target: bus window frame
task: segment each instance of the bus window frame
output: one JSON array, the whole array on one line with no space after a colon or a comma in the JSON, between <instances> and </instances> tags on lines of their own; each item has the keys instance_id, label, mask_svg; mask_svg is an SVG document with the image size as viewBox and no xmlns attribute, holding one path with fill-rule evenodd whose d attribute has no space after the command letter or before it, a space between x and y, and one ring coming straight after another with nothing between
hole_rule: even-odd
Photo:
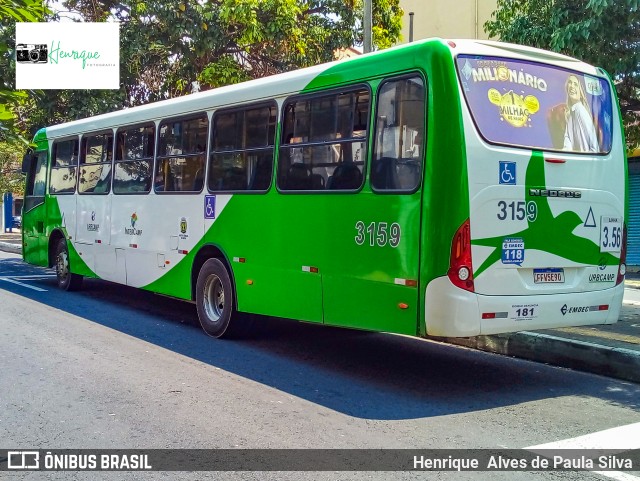
<instances>
[{"instance_id":1,"label":"bus window frame","mask_svg":"<svg viewBox=\"0 0 640 481\"><path fill-rule=\"evenodd\" d=\"M208 193L213 194L234 194L263 195L269 192L274 184L276 169L276 153L279 147L279 122L281 118L281 113L276 100L272 99L225 108L218 109L213 111L210 122L210 130L208 140L208 154L206 160L206 164L205 185ZM262 107L274 107L276 116L274 130L273 144L265 147L215 151L213 148L215 117L219 114L227 114L237 112L245 112L261 108ZM266 189L262 190L254 189L248 189L240 190L236 189L220 190L211 189L209 185L209 174L212 167L212 163L211 158L214 154L254 152L266 151L270 148L272 149L271 172L271 177L269 185Z\"/></svg>"},{"instance_id":2,"label":"bus window frame","mask_svg":"<svg viewBox=\"0 0 640 481\"><path fill-rule=\"evenodd\" d=\"M116 129L103 129L102 130L84 133L80 136L80 143L78 159L78 170L80 169L86 156L86 149L84 145L86 138L95 136L112 134L111 160L104 162L90 163L90 165L103 165L110 164L111 166L110 179L108 185L108 190L105 192L94 193L96 192L80 192L79 184L80 182L80 175L77 176L76 192L80 195L108 195L112 192L113 177L115 166L116 143L117 139Z\"/></svg>"},{"instance_id":3,"label":"bus window frame","mask_svg":"<svg viewBox=\"0 0 640 481\"><path fill-rule=\"evenodd\" d=\"M502 147L555 153L567 155L591 156L606 157L610 155L613 150L613 125L616 123L612 121L612 132L611 130L612 141L608 152L587 152L549 148L545 148L538 146L525 146L520 144L497 142L488 139L480 129L463 88L461 73L457 63L459 55L466 56L470 56L470 54L461 53L453 56L453 62L460 94L459 97L463 99L466 110L472 121L475 131L484 142L489 145ZM588 74L584 72L563 67L553 64L534 60L494 55L479 55L484 59L495 59L508 60L516 62L523 61L527 63L533 63L542 66L564 71L570 74L583 76L588 75L605 81L609 89L611 100L611 116L613 120L616 114L615 103L615 91L610 78L601 74Z\"/></svg>"},{"instance_id":4,"label":"bus window frame","mask_svg":"<svg viewBox=\"0 0 640 481\"><path fill-rule=\"evenodd\" d=\"M114 144L114 149L112 165L111 188L110 193L114 195L148 195L153 189L153 174L155 166L155 159L157 146L158 126L158 121L154 120L149 120L143 122L115 127ZM133 192L117 192L114 190L115 178L116 164L123 163L140 161L149 160L151 161L151 184L149 189L145 191ZM150 158L146 157L139 159L128 159L118 160L117 158L118 146L118 136L121 131L133 130L148 127L153 127L154 130L153 153Z\"/></svg>"},{"instance_id":5,"label":"bus window frame","mask_svg":"<svg viewBox=\"0 0 640 481\"><path fill-rule=\"evenodd\" d=\"M325 89L318 89L308 92L295 94L285 98L280 109L280 119L277 138L277 155L273 174L275 186L278 193L286 195L294 194L319 195L328 194L332 195L347 194L351 195L360 193L364 189L368 173L368 166L370 157L371 125L371 115L373 107L373 89L369 83L360 80L356 83L335 86ZM361 185L356 189L312 189L304 190L282 189L279 183L279 171L281 158L280 151L284 146L293 145L283 143L285 123L285 112L288 105L301 99L308 100L342 94L355 93L361 90L366 90L369 95L368 111L366 129L366 133L362 140L367 150L363 160ZM285 148L313 147L327 145L331 145L355 142L359 138L352 137L345 139L330 141L313 141L301 142L292 147L284 147Z\"/></svg>"},{"instance_id":6,"label":"bus window frame","mask_svg":"<svg viewBox=\"0 0 640 481\"><path fill-rule=\"evenodd\" d=\"M33 179L33 186L35 189L35 169L38 164L38 159L39 155L44 155L44 165L43 165L45 173L44 184L44 193L36 195L27 193L27 188L25 190L23 209L23 213L27 213L37 207L44 204L49 185L48 180L49 176L50 154L49 149L44 149L42 150L37 150L33 152L33 160L27 173L26 186L27 187L29 182Z\"/></svg>"},{"instance_id":7,"label":"bus window frame","mask_svg":"<svg viewBox=\"0 0 640 481\"><path fill-rule=\"evenodd\" d=\"M421 151L422 163L420 175L420 180L412 190L398 189L378 189L374 187L369 175L369 186L372 192L377 195L412 195L421 190L423 187L425 180L427 156L426 154L428 131L429 103L429 88L425 72L421 70L413 70L396 76L386 77L382 78L375 91L375 110L373 120L374 127L373 129L374 135L372 139L371 153L369 157L370 168L372 169L374 159L376 142L377 140L375 134L378 128L378 114L379 96L381 89L386 83L393 82L400 80L413 78L417 76L421 78L424 88L424 115L422 147Z\"/></svg>"},{"instance_id":8,"label":"bus window frame","mask_svg":"<svg viewBox=\"0 0 640 481\"><path fill-rule=\"evenodd\" d=\"M49 157L48 170L48 180L46 190L47 194L56 196L63 195L75 195L77 192L77 188L80 151L80 135L78 134L57 138L52 141L51 154ZM51 192L51 183L53 176L52 174L53 170L72 169L70 168L75 168L76 179L74 183L73 191L69 192ZM54 166L54 162L56 161L57 150L56 149L59 144L64 142L73 141L74 139L77 143L77 152L75 164L71 163L67 166L61 167Z\"/></svg>"},{"instance_id":9,"label":"bus window frame","mask_svg":"<svg viewBox=\"0 0 640 481\"><path fill-rule=\"evenodd\" d=\"M207 155L209 151L209 146L211 123L212 116L210 111L196 111L176 116L161 118L155 121L156 127L154 153L154 161L152 166L151 179L151 187L150 191L157 195L198 195L202 193L205 187L207 171ZM174 155L159 155L161 125L177 121L202 119L206 119L207 123L204 151L201 153L194 153ZM205 180L200 190L173 190L167 191L161 190L157 190L155 184L156 170L160 161L165 159L186 158L195 158L200 155L204 156L202 171Z\"/></svg>"}]
</instances>

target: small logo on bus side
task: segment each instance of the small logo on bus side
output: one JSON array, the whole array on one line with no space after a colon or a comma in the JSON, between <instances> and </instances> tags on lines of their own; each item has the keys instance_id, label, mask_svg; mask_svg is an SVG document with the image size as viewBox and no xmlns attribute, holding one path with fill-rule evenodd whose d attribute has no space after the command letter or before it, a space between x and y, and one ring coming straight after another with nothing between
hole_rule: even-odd
<instances>
[{"instance_id":1,"label":"small logo on bus side","mask_svg":"<svg viewBox=\"0 0 640 481\"><path fill-rule=\"evenodd\" d=\"M130 235L135 235L137 236L142 235L142 229L138 229L136 228L136 224L138 220L138 215L134 212L131 216L130 222L131 224L131 228L125 227L124 230L125 234Z\"/></svg>"},{"instance_id":2,"label":"small logo on bus side","mask_svg":"<svg viewBox=\"0 0 640 481\"><path fill-rule=\"evenodd\" d=\"M516 185L516 163L507 161L499 161L499 183L502 184L512 185Z\"/></svg>"},{"instance_id":3,"label":"small logo on bus side","mask_svg":"<svg viewBox=\"0 0 640 481\"><path fill-rule=\"evenodd\" d=\"M606 260L604 257L600 259L599 262L598 266L599 270L605 270L607 266L606 261Z\"/></svg>"},{"instance_id":4,"label":"small logo on bus side","mask_svg":"<svg viewBox=\"0 0 640 481\"><path fill-rule=\"evenodd\" d=\"M581 198L581 191L575 191L559 189L547 189L529 188L529 194L530 196L558 198L572 198L576 199Z\"/></svg>"}]
</instances>

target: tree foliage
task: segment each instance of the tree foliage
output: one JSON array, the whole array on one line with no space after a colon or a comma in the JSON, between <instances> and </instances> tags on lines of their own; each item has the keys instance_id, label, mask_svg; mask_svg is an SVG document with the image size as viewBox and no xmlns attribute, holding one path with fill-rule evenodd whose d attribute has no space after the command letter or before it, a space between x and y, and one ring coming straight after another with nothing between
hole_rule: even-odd
<instances>
[{"instance_id":1,"label":"tree foliage","mask_svg":"<svg viewBox=\"0 0 640 481\"><path fill-rule=\"evenodd\" d=\"M121 55L124 60L122 74L127 100L131 105L189 93L195 80L204 89L264 76L332 60L334 50L362 42L362 32L356 28L361 17L362 0L210 0L197 2L156 0L66 0L65 6L90 21L118 20L121 24ZM399 38L402 12L396 0L378 0L374 11L377 45L383 49Z\"/></svg>"},{"instance_id":2,"label":"tree foliage","mask_svg":"<svg viewBox=\"0 0 640 481\"><path fill-rule=\"evenodd\" d=\"M34 22L41 21L48 11L41 0L0 0L0 139L19 140L25 141L14 127L15 113L15 108L28 98L28 92L17 91L14 88L15 68L14 64L15 50L15 22Z\"/></svg>"},{"instance_id":3,"label":"tree foliage","mask_svg":"<svg viewBox=\"0 0 640 481\"><path fill-rule=\"evenodd\" d=\"M80 21L120 21L120 90L48 90L15 95L26 97L12 107L16 114L16 128L29 136L39 127L191 93L196 83L198 89L204 90L333 60L334 50L362 43L361 20L364 0L202 0L198 1L134 0L66 0L61 3L65 10L47 14L46 19L51 22L67 17ZM386 48L399 39L402 13L397 0L374 0L374 43L379 48ZM8 74L13 78L14 65L6 65ZM0 41L12 41L8 30Z\"/></svg>"},{"instance_id":4,"label":"tree foliage","mask_svg":"<svg viewBox=\"0 0 640 481\"><path fill-rule=\"evenodd\" d=\"M566 54L603 68L612 76L618 95L623 116L628 148L632 149L640 146L640 2L633 0L499 0L491 20L485 24L485 32L504 41L547 49Z\"/></svg>"},{"instance_id":5,"label":"tree foliage","mask_svg":"<svg viewBox=\"0 0 640 481\"><path fill-rule=\"evenodd\" d=\"M24 145L19 140L15 140L7 141L0 141L0 193L11 192L19 195L23 194L24 186L24 178L20 169Z\"/></svg>"}]
</instances>

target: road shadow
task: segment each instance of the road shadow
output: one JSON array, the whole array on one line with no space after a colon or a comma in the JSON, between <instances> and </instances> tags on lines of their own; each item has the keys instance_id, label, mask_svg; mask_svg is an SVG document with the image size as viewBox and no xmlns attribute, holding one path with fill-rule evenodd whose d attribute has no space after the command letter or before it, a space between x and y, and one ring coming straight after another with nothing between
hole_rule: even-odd
<instances>
[{"instance_id":1,"label":"road shadow","mask_svg":"<svg viewBox=\"0 0 640 481\"><path fill-rule=\"evenodd\" d=\"M218 340L207 337L199 327L195 305L135 289L98 280L86 279L83 291L70 293L59 291L53 278L27 281L31 285L43 288L48 292L39 292L14 284L0 281L0 288L110 328L199 361L354 417L376 420L397 420L441 416L491 409L555 397L570 396L596 397L635 410L640 410L640 385L616 380L410 337L343 329L269 318L261 318L259 332L254 338L237 341ZM32 267L10 259L0 259L0 276L33 274Z\"/></svg>"}]
</instances>

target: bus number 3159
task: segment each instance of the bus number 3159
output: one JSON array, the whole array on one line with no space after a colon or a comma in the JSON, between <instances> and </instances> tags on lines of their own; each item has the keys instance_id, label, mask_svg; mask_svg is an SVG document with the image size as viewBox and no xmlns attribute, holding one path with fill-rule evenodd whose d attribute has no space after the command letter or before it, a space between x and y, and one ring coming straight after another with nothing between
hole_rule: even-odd
<instances>
[{"instance_id":1,"label":"bus number 3159","mask_svg":"<svg viewBox=\"0 0 640 481\"><path fill-rule=\"evenodd\" d=\"M357 232L355 239L356 245L364 245L368 237L369 240L369 245L383 247L387 244L394 248L399 246L401 238L401 226L397 223L389 224L385 222L371 222L367 227L363 221L357 221L355 225Z\"/></svg>"}]
</instances>

